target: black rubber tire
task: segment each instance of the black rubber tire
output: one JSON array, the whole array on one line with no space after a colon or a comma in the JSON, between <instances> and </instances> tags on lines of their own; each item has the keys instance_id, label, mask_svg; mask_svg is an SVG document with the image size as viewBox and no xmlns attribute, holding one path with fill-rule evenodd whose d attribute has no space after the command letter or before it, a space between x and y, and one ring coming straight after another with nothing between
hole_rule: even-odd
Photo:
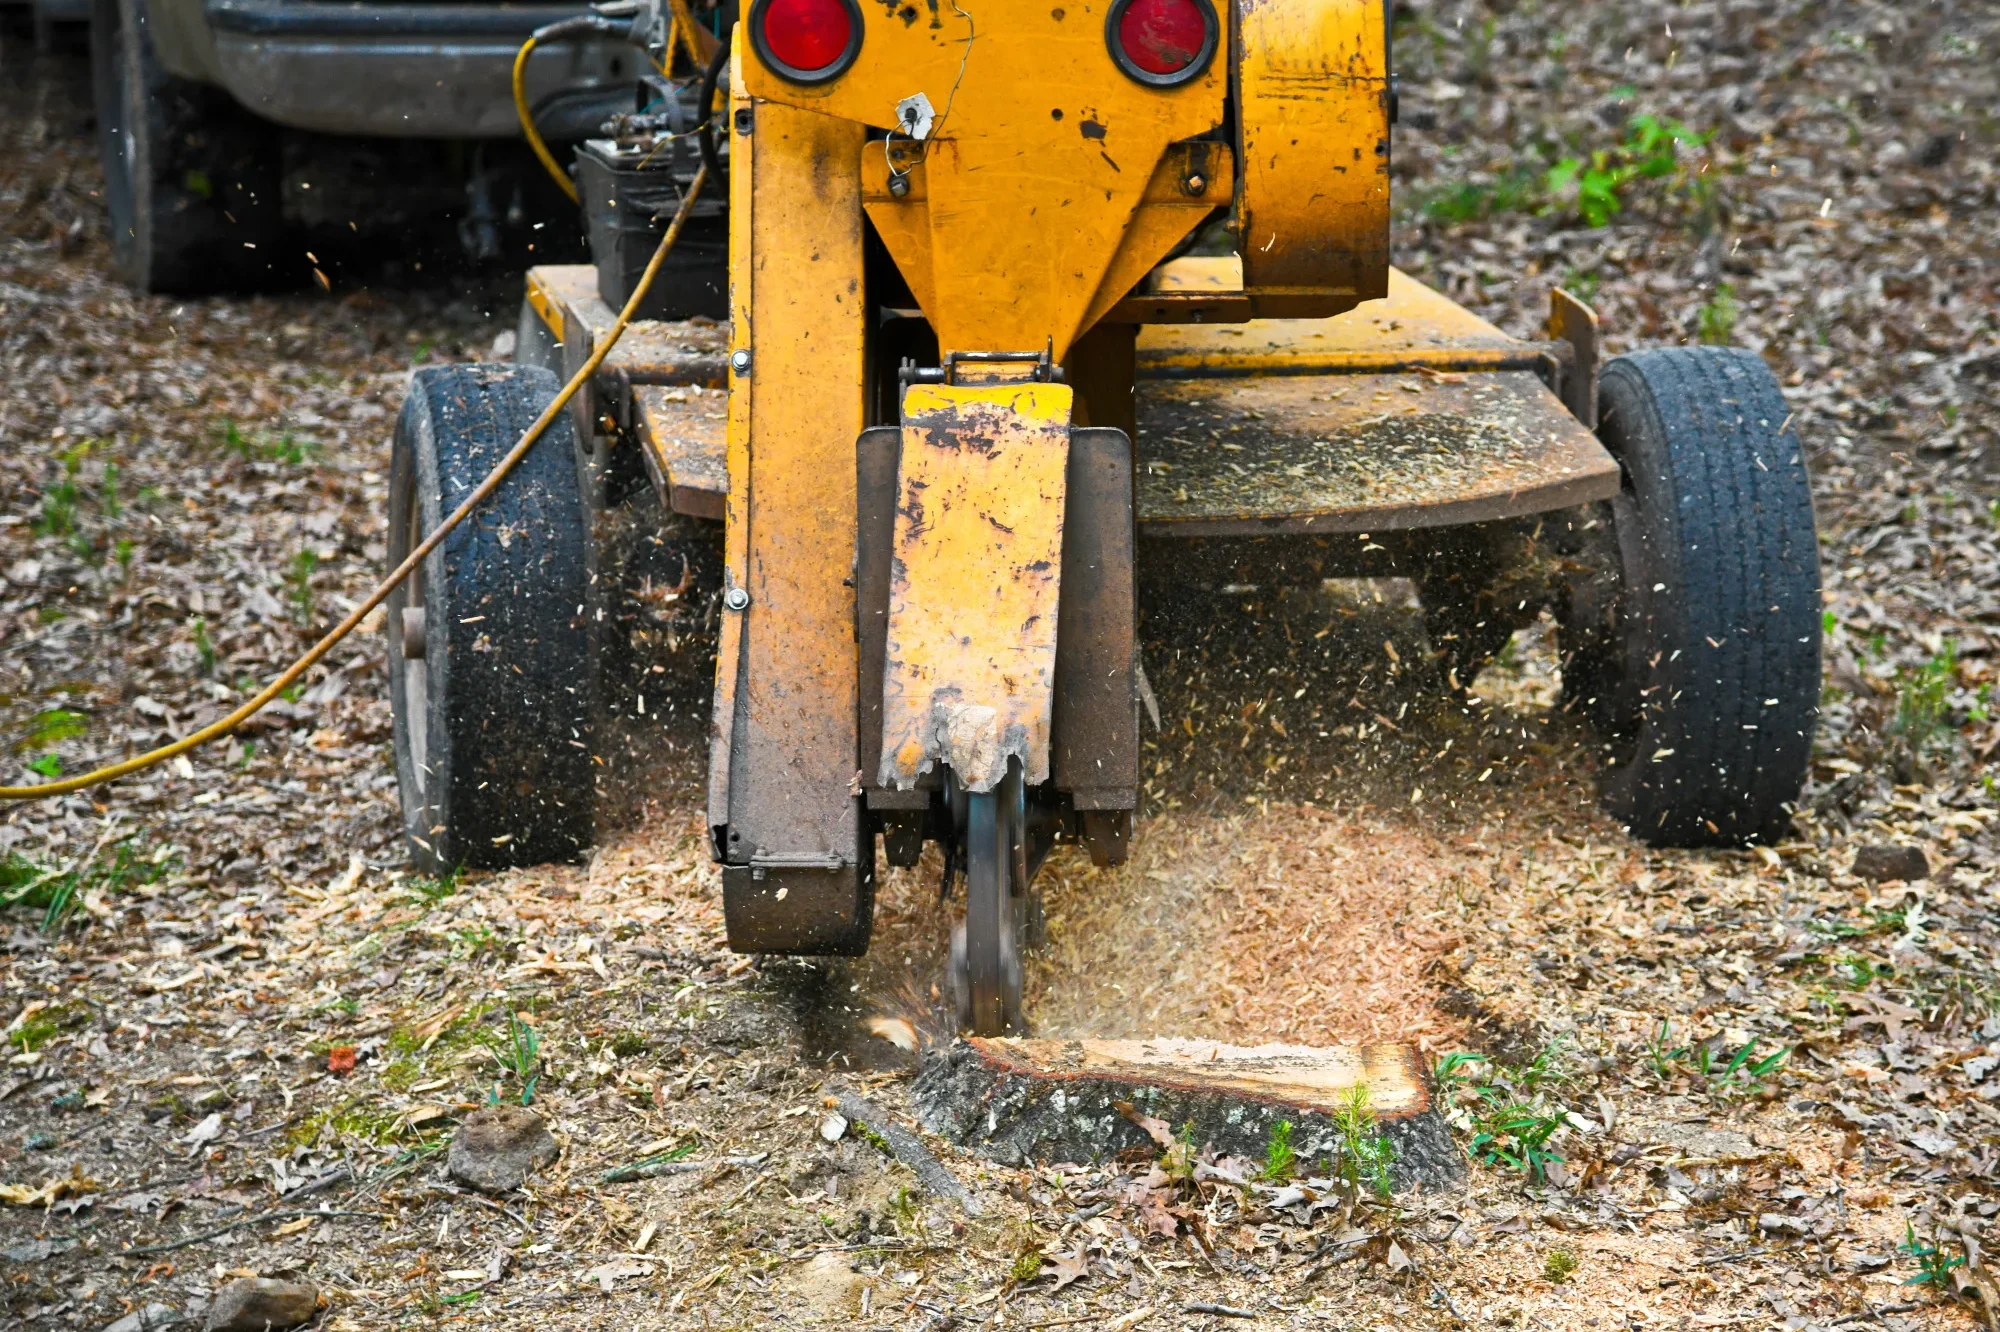
<instances>
[{"instance_id":1,"label":"black rubber tire","mask_svg":"<svg viewBox=\"0 0 2000 1332\"><path fill-rule=\"evenodd\" d=\"M255 117L221 90L178 78L161 69L150 40L146 0L91 0L91 50L93 90L113 251L120 277L137 291L190 296L291 285L304 271L285 246L281 194L281 147L276 127Z\"/></svg>"},{"instance_id":2,"label":"black rubber tire","mask_svg":"<svg viewBox=\"0 0 2000 1332\"><path fill-rule=\"evenodd\" d=\"M1600 377L1600 438L1624 466L1624 491L1609 507L1609 538L1602 546L1616 566L1612 595L1572 599L1563 618L1566 690L1604 730L1609 761L1601 783L1604 803L1639 839L1658 846L1737 845L1783 835L1806 774L1819 703L1821 614L1817 544L1807 464L1776 380L1759 356L1737 348L1685 347L1641 351L1609 361Z\"/></svg>"},{"instance_id":3,"label":"black rubber tire","mask_svg":"<svg viewBox=\"0 0 2000 1332\"><path fill-rule=\"evenodd\" d=\"M587 527L578 491L570 416L563 412L500 488L425 560L419 581L398 590L386 604L396 767L412 860L427 873L572 860L592 842L594 809L591 634L587 630ZM391 463L389 560L394 566L482 481L559 390L554 375L534 366L450 365L417 372L396 427ZM406 659L400 636L403 610L417 599L423 608L425 632L421 662Z\"/></svg>"}]
</instances>

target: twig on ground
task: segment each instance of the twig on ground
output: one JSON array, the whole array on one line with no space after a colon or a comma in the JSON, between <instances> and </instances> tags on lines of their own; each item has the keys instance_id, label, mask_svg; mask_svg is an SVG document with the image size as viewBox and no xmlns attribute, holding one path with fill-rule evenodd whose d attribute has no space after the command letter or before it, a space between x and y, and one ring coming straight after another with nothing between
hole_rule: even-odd
<instances>
[{"instance_id":1,"label":"twig on ground","mask_svg":"<svg viewBox=\"0 0 2000 1332\"><path fill-rule=\"evenodd\" d=\"M1184 1305L1182 1310L1187 1313L1209 1314L1217 1316L1249 1319L1257 1316L1255 1311L1217 1303L1205 1302L1197 1302Z\"/></svg>"},{"instance_id":2,"label":"twig on ground","mask_svg":"<svg viewBox=\"0 0 2000 1332\"><path fill-rule=\"evenodd\" d=\"M927 1190L937 1196L957 1203L966 1216L982 1215L982 1208L955 1176L910 1132L896 1124L880 1109L849 1092L835 1089L830 1095L843 1115L851 1121L861 1123L882 1137L897 1160L911 1170Z\"/></svg>"},{"instance_id":3,"label":"twig on ground","mask_svg":"<svg viewBox=\"0 0 2000 1332\"><path fill-rule=\"evenodd\" d=\"M600 1184L610 1184L632 1182L672 1174L695 1173L720 1165L738 1168L751 1168L763 1163L770 1156L768 1152L745 1156L732 1156L719 1159L670 1161L648 1159L613 1168L600 1175Z\"/></svg>"},{"instance_id":4,"label":"twig on ground","mask_svg":"<svg viewBox=\"0 0 2000 1332\"><path fill-rule=\"evenodd\" d=\"M280 1201L285 1201L314 1194L355 1178L354 1173L348 1165L342 1164L280 1195Z\"/></svg>"},{"instance_id":5,"label":"twig on ground","mask_svg":"<svg viewBox=\"0 0 2000 1332\"><path fill-rule=\"evenodd\" d=\"M301 1217L357 1217L383 1219L389 1214L374 1211L291 1209L282 1209L250 1217L241 1218L221 1226L173 1241L122 1250L113 1257L137 1257L172 1251L207 1240L236 1229L265 1222Z\"/></svg>"}]
</instances>

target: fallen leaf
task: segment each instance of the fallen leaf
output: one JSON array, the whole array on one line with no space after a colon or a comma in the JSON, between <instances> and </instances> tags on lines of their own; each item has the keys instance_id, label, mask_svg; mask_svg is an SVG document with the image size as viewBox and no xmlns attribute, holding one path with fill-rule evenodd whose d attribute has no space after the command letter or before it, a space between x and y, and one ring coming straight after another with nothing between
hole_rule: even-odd
<instances>
[{"instance_id":1,"label":"fallen leaf","mask_svg":"<svg viewBox=\"0 0 2000 1332\"><path fill-rule=\"evenodd\" d=\"M328 1071L336 1075L344 1075L353 1071L357 1062L358 1052L355 1046L338 1046L328 1050L327 1063Z\"/></svg>"},{"instance_id":2,"label":"fallen leaf","mask_svg":"<svg viewBox=\"0 0 2000 1332\"><path fill-rule=\"evenodd\" d=\"M211 1114L197 1124L181 1141L189 1145L189 1156L197 1155L207 1144L220 1136L222 1129L221 1114L217 1112Z\"/></svg>"},{"instance_id":3,"label":"fallen leaf","mask_svg":"<svg viewBox=\"0 0 2000 1332\"><path fill-rule=\"evenodd\" d=\"M1074 1254L1055 1253L1046 1257L1049 1272L1054 1278L1051 1293L1060 1291L1067 1286L1083 1279L1089 1275L1089 1261L1083 1244L1079 1242Z\"/></svg>"},{"instance_id":4,"label":"fallen leaf","mask_svg":"<svg viewBox=\"0 0 2000 1332\"><path fill-rule=\"evenodd\" d=\"M1171 1148L1176 1144L1171 1127L1166 1121L1140 1113L1130 1101L1113 1101L1114 1106L1120 1114L1147 1133L1161 1148Z\"/></svg>"}]
</instances>

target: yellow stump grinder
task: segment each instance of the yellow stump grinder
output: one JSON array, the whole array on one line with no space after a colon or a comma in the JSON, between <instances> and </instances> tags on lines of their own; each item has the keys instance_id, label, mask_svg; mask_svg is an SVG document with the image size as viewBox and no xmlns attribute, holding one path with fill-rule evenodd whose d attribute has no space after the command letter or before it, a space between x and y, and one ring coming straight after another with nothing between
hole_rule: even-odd
<instances>
[{"instance_id":1,"label":"yellow stump grinder","mask_svg":"<svg viewBox=\"0 0 2000 1332\"><path fill-rule=\"evenodd\" d=\"M394 441L392 554L413 550L605 344L671 211L685 223L625 334L490 503L440 544L389 602L396 755L408 836L420 864L522 864L575 856L593 835L593 724L608 658L628 650L603 589L621 576L608 534L643 513L642 545L670 555L659 588L716 637L706 807L732 947L754 953L860 954L869 943L878 854L907 867L934 841L966 896L949 955L961 1026L982 1035L1022 1029L1022 948L1033 876L1054 842L1075 841L1102 865L1126 857L1140 785L1139 573L1168 566L1191 581L1316 584L1329 576L1414 578L1444 673L1457 685L1543 609L1558 620L1565 697L1604 737L1603 800L1637 837L1659 844L1738 843L1775 834L1802 785L1818 698L1819 582L1806 465L1773 376L1753 354L1705 346L1648 350L1599 363L1595 314L1559 290L1543 340L1513 338L1389 266L1389 163L1396 102L1381 0L755 0L737 23L709 25L677 3L633 107L574 155L594 263L531 271L514 365L429 368L416 376Z\"/></svg>"}]
</instances>

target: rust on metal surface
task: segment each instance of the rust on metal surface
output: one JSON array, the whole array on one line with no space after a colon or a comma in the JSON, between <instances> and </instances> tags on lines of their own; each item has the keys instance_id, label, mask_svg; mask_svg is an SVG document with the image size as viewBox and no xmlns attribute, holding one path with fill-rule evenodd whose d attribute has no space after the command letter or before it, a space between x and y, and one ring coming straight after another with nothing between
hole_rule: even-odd
<instances>
[{"instance_id":1,"label":"rust on metal surface","mask_svg":"<svg viewBox=\"0 0 2000 1332\"><path fill-rule=\"evenodd\" d=\"M1239 536L1384 531L1490 521L1607 498L1619 490L1618 464L1531 372L1450 375L1424 374L1246 378L1140 382L1138 395L1141 443L1137 521L1144 536Z\"/></svg>"},{"instance_id":2,"label":"rust on metal surface","mask_svg":"<svg viewBox=\"0 0 2000 1332\"><path fill-rule=\"evenodd\" d=\"M718 521L725 517L728 482L726 459L727 394L722 390L686 387L647 386L635 390L640 442L647 470L665 505L675 512Z\"/></svg>"},{"instance_id":3,"label":"rust on metal surface","mask_svg":"<svg viewBox=\"0 0 2000 1332\"><path fill-rule=\"evenodd\" d=\"M938 763L947 763L967 789L986 792L1005 773L1008 758L1019 758L1029 784L1047 780L1072 394L1065 384L1027 382L1004 385L913 385L905 393L883 681L881 786L907 790Z\"/></svg>"},{"instance_id":4,"label":"rust on metal surface","mask_svg":"<svg viewBox=\"0 0 2000 1332\"><path fill-rule=\"evenodd\" d=\"M1413 1047L1400 1044L1321 1048L1282 1044L1239 1046L1209 1041L1169 1038L1147 1040L990 1038L972 1037L966 1041L989 1064L1019 1075L1050 1081L1118 1080L1195 1091L1227 1090L1244 1098L1314 1109L1332 1115L1344 1107L1352 1087L1367 1086L1370 1109L1378 1119L1400 1119L1430 1110L1431 1096L1421 1059Z\"/></svg>"},{"instance_id":5,"label":"rust on metal surface","mask_svg":"<svg viewBox=\"0 0 2000 1332\"><path fill-rule=\"evenodd\" d=\"M1548 333L1551 338L1568 344L1572 352L1564 371L1561 396L1572 414L1587 428L1596 429L1599 349L1599 318L1589 306L1565 290L1559 288L1551 291Z\"/></svg>"},{"instance_id":6,"label":"rust on metal surface","mask_svg":"<svg viewBox=\"0 0 2000 1332\"><path fill-rule=\"evenodd\" d=\"M621 374L632 384L724 386L729 326L711 319L682 321L633 320L600 369L601 376ZM560 340L567 343L566 328L579 332L583 353L578 365L615 322L617 314L598 294L595 270L591 265L543 265L530 270L527 288L529 302Z\"/></svg>"}]
</instances>

